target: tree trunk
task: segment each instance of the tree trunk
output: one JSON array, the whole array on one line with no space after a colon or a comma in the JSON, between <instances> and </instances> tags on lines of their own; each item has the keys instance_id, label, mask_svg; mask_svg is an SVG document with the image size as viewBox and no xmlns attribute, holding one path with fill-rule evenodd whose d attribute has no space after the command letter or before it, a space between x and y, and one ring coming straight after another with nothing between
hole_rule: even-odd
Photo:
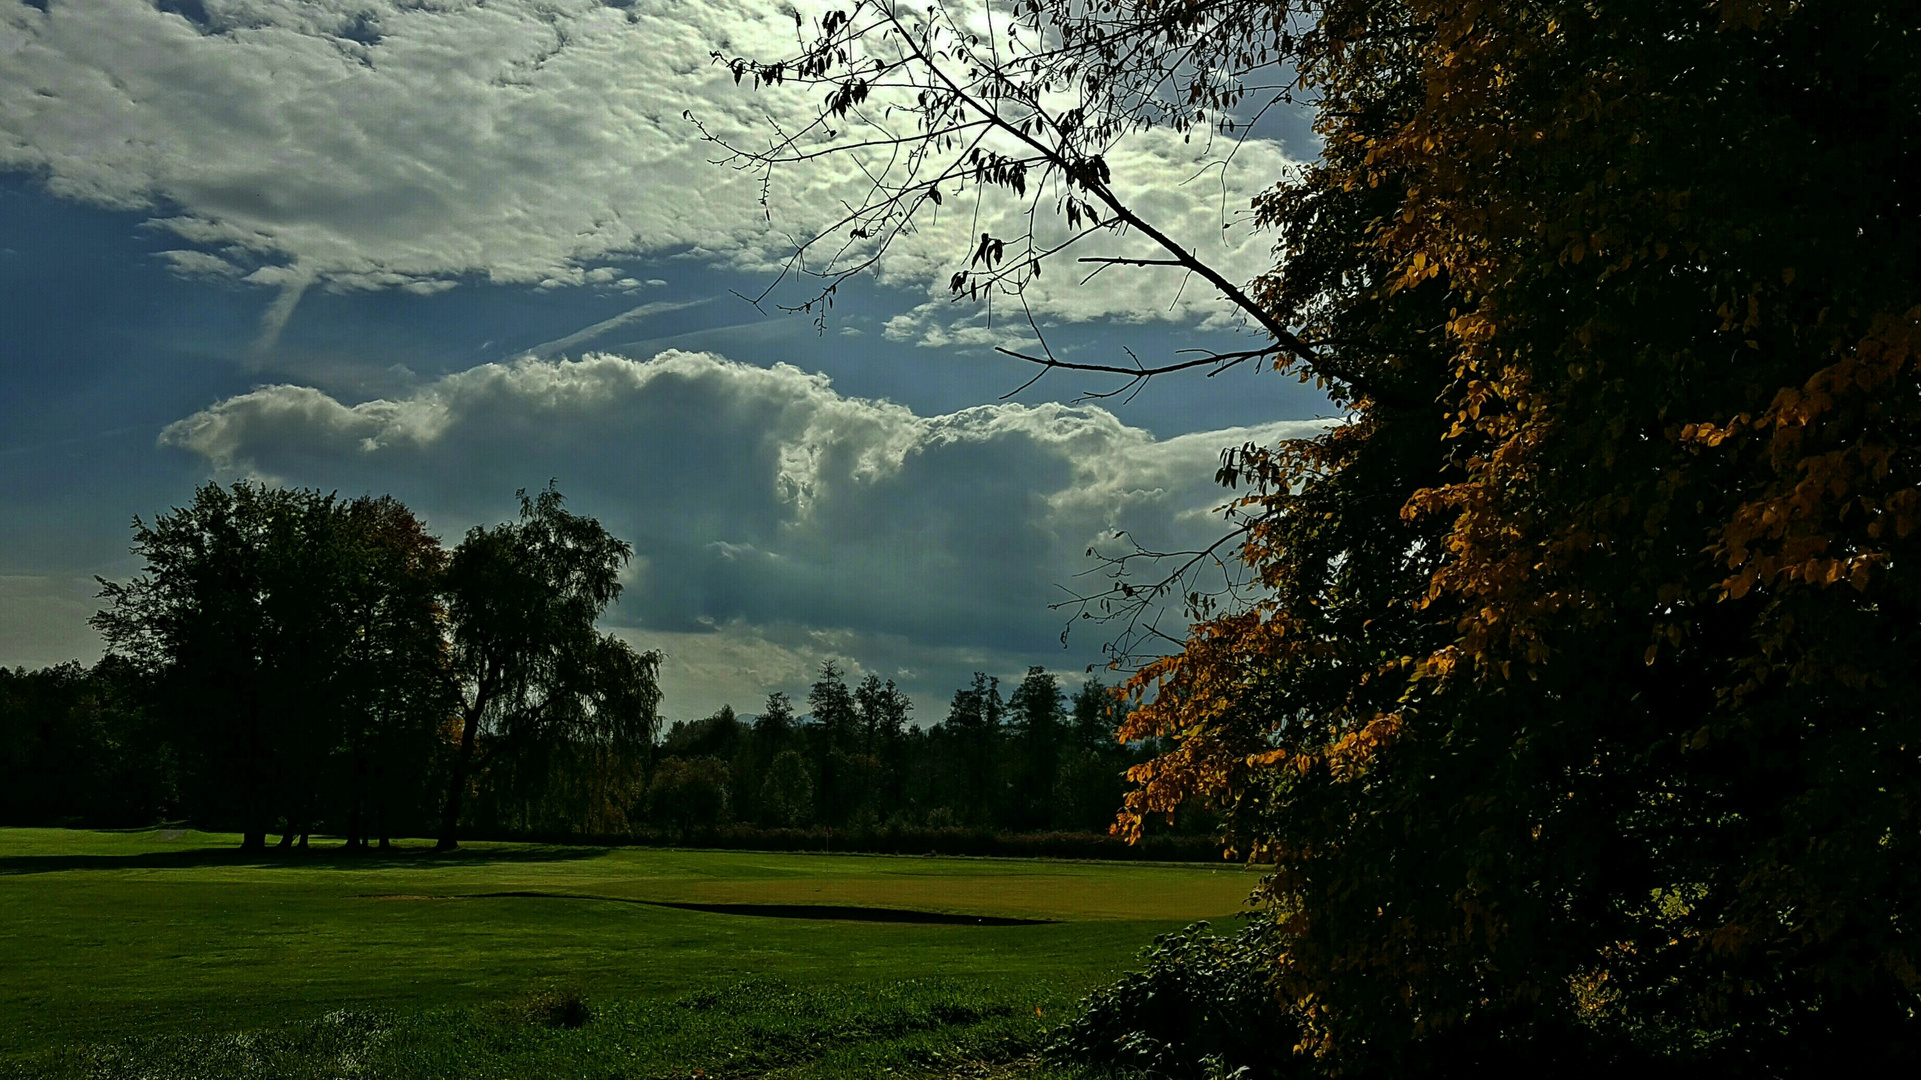
<instances>
[{"instance_id":1,"label":"tree trunk","mask_svg":"<svg viewBox=\"0 0 1921 1080\"><path fill-rule=\"evenodd\" d=\"M365 799L366 778L368 770L365 755L356 754L354 762L354 771L352 789L353 801L349 811L345 846L346 850L359 850L366 846L363 831L363 806Z\"/></svg>"},{"instance_id":2,"label":"tree trunk","mask_svg":"<svg viewBox=\"0 0 1921 1080\"><path fill-rule=\"evenodd\" d=\"M269 765L261 731L263 708L256 672L255 679L249 681L245 697L247 726L240 734L237 748L239 771L238 780L243 807L248 823L243 835L242 851L265 851L267 825L275 820L275 815L270 812L266 773Z\"/></svg>"},{"instance_id":3,"label":"tree trunk","mask_svg":"<svg viewBox=\"0 0 1921 1080\"><path fill-rule=\"evenodd\" d=\"M374 789L373 806L374 826L367 831L371 834L377 834L379 850L386 850L390 849L391 816L386 767L384 763L377 761L372 765L372 772Z\"/></svg>"},{"instance_id":4,"label":"tree trunk","mask_svg":"<svg viewBox=\"0 0 1921 1080\"><path fill-rule=\"evenodd\" d=\"M458 847L456 836L457 826L471 762L477 742L477 731L485 700L477 694L475 705L465 711L460 749L456 759L436 850L451 850Z\"/></svg>"}]
</instances>

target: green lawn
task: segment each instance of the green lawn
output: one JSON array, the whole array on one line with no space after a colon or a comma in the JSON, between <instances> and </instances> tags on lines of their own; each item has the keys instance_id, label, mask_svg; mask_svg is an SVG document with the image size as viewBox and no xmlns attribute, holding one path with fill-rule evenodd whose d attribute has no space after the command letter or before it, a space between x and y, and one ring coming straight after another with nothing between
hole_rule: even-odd
<instances>
[{"instance_id":1,"label":"green lawn","mask_svg":"<svg viewBox=\"0 0 1921 1080\"><path fill-rule=\"evenodd\" d=\"M956 1056L977 1066L1022 1059L1086 988L1112 978L1157 932L1238 912L1255 876L1236 867L472 844L444 856L413 843L391 854L348 856L333 851L241 858L234 837L177 831L99 832L0 829L0 1073L117 1076L325 1075L330 1076L585 1076L943 1074ZM870 907L1050 920L1023 926L936 925L761 917L674 909L634 901ZM595 1018L577 1031L526 1020L525 996L559 984L579 988Z\"/></svg>"}]
</instances>

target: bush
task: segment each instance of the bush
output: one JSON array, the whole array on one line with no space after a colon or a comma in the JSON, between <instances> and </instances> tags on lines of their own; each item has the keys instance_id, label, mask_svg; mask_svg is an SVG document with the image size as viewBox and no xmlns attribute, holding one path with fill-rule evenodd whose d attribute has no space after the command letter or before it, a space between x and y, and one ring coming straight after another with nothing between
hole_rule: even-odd
<instances>
[{"instance_id":1,"label":"bush","mask_svg":"<svg viewBox=\"0 0 1921 1080\"><path fill-rule=\"evenodd\" d=\"M581 989L575 985L569 984L538 991L513 1003L510 1007L515 1019L552 1028L578 1029L586 1025L592 1018L592 1012Z\"/></svg>"},{"instance_id":2,"label":"bush","mask_svg":"<svg viewBox=\"0 0 1921 1080\"><path fill-rule=\"evenodd\" d=\"M1084 999L1080 1016L1056 1031L1048 1053L1057 1060L1169 1080L1267 1080L1300 1072L1290 1051L1295 1041L1291 1020L1284 1015L1267 980L1273 966L1270 922L1257 918L1232 937L1213 936L1206 921L1161 936L1140 956L1146 966Z\"/></svg>"},{"instance_id":3,"label":"bush","mask_svg":"<svg viewBox=\"0 0 1921 1080\"><path fill-rule=\"evenodd\" d=\"M647 791L649 807L655 820L673 827L684 841L693 829L714 827L727 818L730 803L729 776L726 764L714 758L666 758L657 765Z\"/></svg>"}]
</instances>

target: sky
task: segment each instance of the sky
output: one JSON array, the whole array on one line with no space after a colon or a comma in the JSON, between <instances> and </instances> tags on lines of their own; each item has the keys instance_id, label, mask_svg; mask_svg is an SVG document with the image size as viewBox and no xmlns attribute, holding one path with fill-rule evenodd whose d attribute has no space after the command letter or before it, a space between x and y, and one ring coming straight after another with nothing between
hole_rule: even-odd
<instances>
[{"instance_id":1,"label":"sky","mask_svg":"<svg viewBox=\"0 0 1921 1080\"><path fill-rule=\"evenodd\" d=\"M858 180L847 160L779 173L770 188L723 164L686 115L728 140L750 141L813 107L797 94L737 88L709 53L776 55L793 42L791 5L732 0L0 0L0 666L97 659L95 579L134 575L129 524L186 502L197 484L238 479L400 497L451 545L470 527L511 518L516 490L550 483L636 548L622 599L603 625L641 647L662 649L666 715L691 719L726 703L751 714L772 689L802 697L821 660L899 681L929 724L975 669L1012 680L1036 664L1077 680L1107 639L1052 605L1099 578L1089 551L1123 529L1147 546L1180 547L1218 534L1224 492L1211 482L1221 448L1318 430L1333 410L1310 386L1254 370L1159 379L1133 397L1088 399L1113 383L1056 373L1022 390L1033 370L992 348L1032 340L1024 322L946 296L973 232L1015 212L994 203L928 220L819 320L780 310L792 287L756 306L793 246ZM1246 221L1246 201L1317 150L1302 116L1270 115L1222 168L1220 149L1150 132L1113 155L1115 186L1145 215L1242 280L1268 268L1272 242ZM1055 354L1075 360L1166 362L1184 348L1248 346L1218 300L1150 269L1080 283L1071 272L1047 276L1029 300ZM1098 251L1136 252L1120 237Z\"/></svg>"}]
</instances>

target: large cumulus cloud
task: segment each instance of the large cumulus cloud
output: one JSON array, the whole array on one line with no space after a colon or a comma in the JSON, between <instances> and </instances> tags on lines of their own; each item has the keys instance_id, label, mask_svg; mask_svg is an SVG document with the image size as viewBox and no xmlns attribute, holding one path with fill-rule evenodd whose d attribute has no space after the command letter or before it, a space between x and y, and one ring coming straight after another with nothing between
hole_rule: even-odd
<instances>
[{"instance_id":1,"label":"large cumulus cloud","mask_svg":"<svg viewBox=\"0 0 1921 1080\"><path fill-rule=\"evenodd\" d=\"M302 385L269 386L218 403L167 428L162 441L201 456L219 471L347 490L394 491L449 532L504 516L513 490L557 478L575 505L634 542L639 556L619 619L671 646L691 681L726 682L726 671L766 667L762 679L792 679L820 655L849 655L933 693L968 667L1060 662L1061 616L1046 607L1087 566L1086 549L1123 527L1153 546L1190 543L1219 528L1211 468L1221 446L1315 430L1315 423L1287 423L1158 439L1097 407L1003 404L926 417L890 402L843 396L826 379L784 364L760 369L702 353L667 352L645 362L603 353L574 361L523 360L477 367L424 385L405 397L349 404ZM1080 640L1072 656L1084 658L1099 641Z\"/></svg>"},{"instance_id":2,"label":"large cumulus cloud","mask_svg":"<svg viewBox=\"0 0 1921 1080\"><path fill-rule=\"evenodd\" d=\"M282 323L308 284L435 291L463 277L557 285L619 281L611 262L633 253L676 253L741 267L766 268L857 184L844 160L783 174L764 208L753 176L716 167L682 112L692 109L714 133L745 144L765 139L769 114L791 118L815 103L787 89L750 94L707 60L712 48L774 56L793 45L792 7L760 0L46 0L0 0L0 170L37 172L57 194L113 207L141 209L188 243L172 255L181 272L241 277L285 289L267 323ZM1268 260L1267 242L1221 224L1288 166L1277 143L1252 140L1226 174L1200 168L1210 153L1170 132L1148 133L1115 156L1116 184L1154 220L1245 279ZM1177 293L1167 271L1107 274L1102 289L1073 289L1066 273L1042 282L1032 297L1044 316L1190 318L1219 312L1202 288ZM909 238L882 271L884 279L934 291L977 227L1011 230L1019 206L988 206L985 220L954 210ZM977 318L932 305L898 322L892 332L936 344L992 338Z\"/></svg>"}]
</instances>

